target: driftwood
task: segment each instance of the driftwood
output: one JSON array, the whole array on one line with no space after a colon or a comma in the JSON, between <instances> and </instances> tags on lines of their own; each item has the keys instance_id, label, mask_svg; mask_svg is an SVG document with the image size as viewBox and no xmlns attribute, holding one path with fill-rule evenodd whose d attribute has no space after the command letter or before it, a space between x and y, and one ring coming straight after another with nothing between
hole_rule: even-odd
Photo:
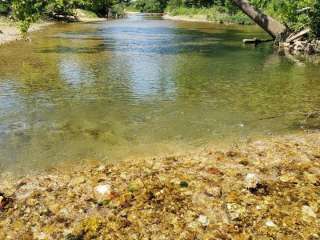
<instances>
[{"instance_id":1,"label":"driftwood","mask_svg":"<svg viewBox=\"0 0 320 240\"><path fill-rule=\"evenodd\" d=\"M246 44L252 44L257 45L261 43L270 42L274 40L272 39L261 39L253 38L251 39L243 39L243 43Z\"/></svg>"},{"instance_id":2,"label":"driftwood","mask_svg":"<svg viewBox=\"0 0 320 240\"><path fill-rule=\"evenodd\" d=\"M308 34L308 32L309 34L311 30L308 28L306 29L305 29L297 33L290 36L286 39L286 42L289 43L302 38L304 36Z\"/></svg>"}]
</instances>

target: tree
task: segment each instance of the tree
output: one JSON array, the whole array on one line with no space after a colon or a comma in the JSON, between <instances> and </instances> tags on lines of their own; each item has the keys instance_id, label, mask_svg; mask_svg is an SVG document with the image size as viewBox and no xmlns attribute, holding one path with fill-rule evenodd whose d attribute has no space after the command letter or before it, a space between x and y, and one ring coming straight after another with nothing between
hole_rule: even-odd
<instances>
[{"instance_id":1,"label":"tree","mask_svg":"<svg viewBox=\"0 0 320 240\"><path fill-rule=\"evenodd\" d=\"M18 0L13 0L12 5L14 16L19 22L19 27L22 34L24 38L26 38L28 30L33 22L35 22L40 16L40 15L47 3L47 1L35 0L22 0L24 1Z\"/></svg>"},{"instance_id":2,"label":"tree","mask_svg":"<svg viewBox=\"0 0 320 240\"><path fill-rule=\"evenodd\" d=\"M246 0L233 0L234 3L249 17L257 24L263 29L271 36L275 39L277 37L287 32L288 28L283 24L271 17L263 13L259 10L257 9Z\"/></svg>"}]
</instances>

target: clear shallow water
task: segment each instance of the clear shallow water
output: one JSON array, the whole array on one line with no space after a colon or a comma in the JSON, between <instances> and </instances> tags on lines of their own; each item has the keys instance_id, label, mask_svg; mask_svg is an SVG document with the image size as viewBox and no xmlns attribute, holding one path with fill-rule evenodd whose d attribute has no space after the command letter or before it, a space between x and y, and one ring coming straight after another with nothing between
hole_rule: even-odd
<instances>
[{"instance_id":1,"label":"clear shallow water","mask_svg":"<svg viewBox=\"0 0 320 240\"><path fill-rule=\"evenodd\" d=\"M58 25L32 35L32 43L17 42L0 48L0 163L3 169L25 170L36 169L68 161L76 162L82 159L120 160L129 156L144 156L169 153L179 150L188 149L212 142L231 142L243 137L288 133L297 130L301 115L291 114L315 108L320 104L320 71L317 65L300 66L283 57L274 54L270 45L262 45L256 48L242 46L241 40L252 36L265 37L256 27L226 26L202 23L171 22L159 19L134 16L127 19L101 23Z\"/></svg>"}]
</instances>

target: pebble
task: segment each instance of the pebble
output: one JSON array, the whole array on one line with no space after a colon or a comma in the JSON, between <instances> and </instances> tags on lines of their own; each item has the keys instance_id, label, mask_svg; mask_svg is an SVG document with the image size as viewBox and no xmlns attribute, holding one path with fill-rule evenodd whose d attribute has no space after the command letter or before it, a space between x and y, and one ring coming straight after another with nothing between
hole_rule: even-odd
<instances>
[{"instance_id":1,"label":"pebble","mask_svg":"<svg viewBox=\"0 0 320 240\"><path fill-rule=\"evenodd\" d=\"M98 170L99 165L82 166L69 172L53 170L53 176L48 177L46 173L17 184L13 181L12 186L5 186L0 180L1 202L6 204L0 212L0 239L60 239L71 240L90 239L94 236L103 239L139 239L175 239L190 239L195 236L201 239L213 239L224 238L233 239L247 237L243 235L239 236L239 230L249 233L253 239L267 239L271 236L280 239L282 233L289 234L288 239L296 239L296 233L300 233L305 239L314 240L318 238L314 233L318 233L320 228L319 217L319 191L317 179L320 173L320 167L318 163L319 147L319 133L304 137L306 144L296 145L296 141L280 138L259 144L267 154L258 155L262 151L251 143L243 148L213 152L206 162L197 155L192 154L173 162L160 158L149 160L160 163L155 171L153 165L143 159L107 166L103 173ZM243 159L251 162L244 167L237 164ZM71 185L72 180L81 185ZM307 154L310 162L304 161ZM256 188L246 189L244 185ZM20 237L20 232L27 233Z\"/></svg>"},{"instance_id":2,"label":"pebble","mask_svg":"<svg viewBox=\"0 0 320 240\"><path fill-rule=\"evenodd\" d=\"M246 175L245 180L245 184L247 189L253 189L257 187L260 182L260 178L257 176L258 175L254 173L250 173Z\"/></svg>"},{"instance_id":3,"label":"pebble","mask_svg":"<svg viewBox=\"0 0 320 240\"><path fill-rule=\"evenodd\" d=\"M95 187L95 192L101 195L109 195L111 192L111 186L109 184L105 184L103 185L99 185Z\"/></svg>"},{"instance_id":4,"label":"pebble","mask_svg":"<svg viewBox=\"0 0 320 240\"><path fill-rule=\"evenodd\" d=\"M304 218L305 217L317 218L317 216L313 209L309 206L304 205L302 208L302 212Z\"/></svg>"},{"instance_id":5,"label":"pebble","mask_svg":"<svg viewBox=\"0 0 320 240\"><path fill-rule=\"evenodd\" d=\"M209 196L212 197L220 198L222 195L222 191L220 187L216 186L212 187L207 188L205 193Z\"/></svg>"},{"instance_id":6,"label":"pebble","mask_svg":"<svg viewBox=\"0 0 320 240\"><path fill-rule=\"evenodd\" d=\"M226 206L229 218L233 221L235 220L239 220L245 213L245 208L242 206L238 204L234 203L230 203L226 204Z\"/></svg>"},{"instance_id":7,"label":"pebble","mask_svg":"<svg viewBox=\"0 0 320 240\"><path fill-rule=\"evenodd\" d=\"M267 220L265 224L267 227L277 227L277 225L271 220Z\"/></svg>"},{"instance_id":8,"label":"pebble","mask_svg":"<svg viewBox=\"0 0 320 240\"><path fill-rule=\"evenodd\" d=\"M106 166L105 165L101 165L97 168L97 172L98 171L102 172L106 170Z\"/></svg>"},{"instance_id":9,"label":"pebble","mask_svg":"<svg viewBox=\"0 0 320 240\"><path fill-rule=\"evenodd\" d=\"M208 226L209 225L209 221L208 217L204 215L200 215L198 218L198 222L201 223L202 226Z\"/></svg>"}]
</instances>

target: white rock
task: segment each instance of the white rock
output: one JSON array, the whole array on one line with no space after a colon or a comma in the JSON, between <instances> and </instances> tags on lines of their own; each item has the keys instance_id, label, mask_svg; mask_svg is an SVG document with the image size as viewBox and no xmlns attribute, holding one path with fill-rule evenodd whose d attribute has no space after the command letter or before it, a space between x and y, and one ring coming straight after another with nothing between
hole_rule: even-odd
<instances>
[{"instance_id":1,"label":"white rock","mask_svg":"<svg viewBox=\"0 0 320 240\"><path fill-rule=\"evenodd\" d=\"M277 227L277 225L271 220L267 220L265 224L267 227Z\"/></svg>"},{"instance_id":2,"label":"white rock","mask_svg":"<svg viewBox=\"0 0 320 240\"><path fill-rule=\"evenodd\" d=\"M313 209L311 207L304 205L302 208L302 212L304 216L315 218L317 218L317 216Z\"/></svg>"},{"instance_id":3,"label":"white rock","mask_svg":"<svg viewBox=\"0 0 320 240\"><path fill-rule=\"evenodd\" d=\"M37 237L37 239L42 240L44 240L48 238L48 237L45 233L41 232Z\"/></svg>"},{"instance_id":4,"label":"white rock","mask_svg":"<svg viewBox=\"0 0 320 240\"><path fill-rule=\"evenodd\" d=\"M211 197L217 197L215 198L221 197L222 193L222 192L221 188L217 186L212 186L214 187L210 187L206 189L206 194L210 196Z\"/></svg>"},{"instance_id":5,"label":"white rock","mask_svg":"<svg viewBox=\"0 0 320 240\"><path fill-rule=\"evenodd\" d=\"M208 217L204 215L200 215L198 218L198 222L201 223L202 226L208 226L209 225L209 221Z\"/></svg>"},{"instance_id":6,"label":"white rock","mask_svg":"<svg viewBox=\"0 0 320 240\"><path fill-rule=\"evenodd\" d=\"M248 189L252 188L256 188L260 181L260 178L254 173L250 173L246 175L245 180L245 184Z\"/></svg>"},{"instance_id":7,"label":"white rock","mask_svg":"<svg viewBox=\"0 0 320 240\"><path fill-rule=\"evenodd\" d=\"M106 170L106 166L102 165L101 165L97 168L98 169L96 170L101 172Z\"/></svg>"},{"instance_id":8,"label":"white rock","mask_svg":"<svg viewBox=\"0 0 320 240\"><path fill-rule=\"evenodd\" d=\"M107 195L111 193L111 186L108 184L102 184L104 185L99 185L95 187L95 192L101 195Z\"/></svg>"}]
</instances>

